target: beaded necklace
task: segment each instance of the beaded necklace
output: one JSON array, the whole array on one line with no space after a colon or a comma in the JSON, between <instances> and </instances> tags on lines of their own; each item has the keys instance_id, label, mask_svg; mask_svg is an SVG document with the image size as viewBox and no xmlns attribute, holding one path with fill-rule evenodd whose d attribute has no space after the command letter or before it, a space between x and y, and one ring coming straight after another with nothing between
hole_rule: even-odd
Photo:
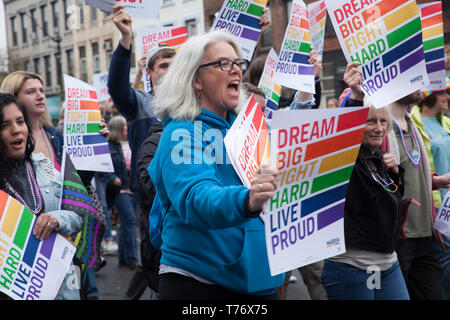
<instances>
[{"instance_id":1,"label":"beaded necklace","mask_svg":"<svg viewBox=\"0 0 450 320\"><path fill-rule=\"evenodd\" d=\"M383 172L383 177L382 177L371 169L366 160L364 160L365 163L374 180L378 183L387 191L391 193L395 193L398 189L398 186L394 183L392 179ZM395 189L391 190L391 185Z\"/></svg>"},{"instance_id":2,"label":"beaded necklace","mask_svg":"<svg viewBox=\"0 0 450 320\"><path fill-rule=\"evenodd\" d=\"M415 133L413 128L411 128L411 130L413 138L413 150L411 153L407 146L402 130L398 124L394 119L393 122L398 128L402 141L403 145L408 156L412 162L412 163L415 167L419 167L421 163L422 157L420 150L419 144ZM417 149L414 147L417 146Z\"/></svg>"},{"instance_id":3,"label":"beaded necklace","mask_svg":"<svg viewBox=\"0 0 450 320\"><path fill-rule=\"evenodd\" d=\"M27 175L30 188L31 189L35 206L34 208L30 208L25 202L24 200L12 186L7 180L5 185L16 199L23 205L27 207L32 213L37 214L41 211L42 207L42 196L39 188L31 165L29 161L26 161L25 163L27 171Z\"/></svg>"}]
</instances>

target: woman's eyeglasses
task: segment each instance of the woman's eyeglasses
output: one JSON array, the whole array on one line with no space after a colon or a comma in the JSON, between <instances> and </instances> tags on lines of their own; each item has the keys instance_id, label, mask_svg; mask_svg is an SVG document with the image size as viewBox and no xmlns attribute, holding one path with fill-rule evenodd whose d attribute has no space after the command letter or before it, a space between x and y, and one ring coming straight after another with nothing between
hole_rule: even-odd
<instances>
[{"instance_id":1,"label":"woman's eyeglasses","mask_svg":"<svg viewBox=\"0 0 450 320\"><path fill-rule=\"evenodd\" d=\"M234 65L236 65L241 71L245 71L248 67L249 63L249 61L245 59L238 59L234 61L227 59L222 59L220 60L204 64L199 66L199 68L215 65L219 65L220 69L223 71L228 72L233 70Z\"/></svg>"}]
</instances>

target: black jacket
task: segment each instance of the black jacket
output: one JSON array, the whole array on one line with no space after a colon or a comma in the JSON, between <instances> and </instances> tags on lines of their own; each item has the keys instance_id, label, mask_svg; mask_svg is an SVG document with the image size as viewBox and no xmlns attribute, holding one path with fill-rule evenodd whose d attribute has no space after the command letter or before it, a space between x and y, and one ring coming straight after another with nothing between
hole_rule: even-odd
<instances>
[{"instance_id":1,"label":"black jacket","mask_svg":"<svg viewBox=\"0 0 450 320\"><path fill-rule=\"evenodd\" d=\"M386 172L381 158L383 152L377 149L373 155L366 146L361 146L350 180L345 204L344 217L345 241L347 247L352 248L378 252L389 253L394 252L402 226L402 199L404 192L403 177L404 169L399 166L399 174L394 174L392 171ZM398 190L394 193L388 192L377 182L373 178L367 166L371 167L372 171L377 173L381 176L387 173L398 187Z\"/></svg>"}]
</instances>

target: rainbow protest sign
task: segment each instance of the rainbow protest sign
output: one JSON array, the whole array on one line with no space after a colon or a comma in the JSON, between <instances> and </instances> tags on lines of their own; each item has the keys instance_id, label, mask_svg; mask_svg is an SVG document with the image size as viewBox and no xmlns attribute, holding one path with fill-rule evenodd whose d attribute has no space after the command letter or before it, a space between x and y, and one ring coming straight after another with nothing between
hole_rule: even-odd
<instances>
[{"instance_id":1,"label":"rainbow protest sign","mask_svg":"<svg viewBox=\"0 0 450 320\"><path fill-rule=\"evenodd\" d=\"M211 28L211 31L221 29L225 29L235 36L237 42L243 53L243 58L251 61L258 40L261 32L261 25L259 24L259 20L262 15L268 0L225 0L222 7L217 16Z\"/></svg>"},{"instance_id":2,"label":"rainbow protest sign","mask_svg":"<svg viewBox=\"0 0 450 320\"><path fill-rule=\"evenodd\" d=\"M324 1L317 1L307 5L309 16L310 27L311 39L311 45L313 49L319 53L318 58L322 62L325 31L326 21L326 9Z\"/></svg>"},{"instance_id":3,"label":"rainbow protest sign","mask_svg":"<svg viewBox=\"0 0 450 320\"><path fill-rule=\"evenodd\" d=\"M33 236L33 230L37 217L15 199L0 190L0 291L17 300L54 300L70 266L76 248L65 238L53 231L46 240L40 241Z\"/></svg>"},{"instance_id":4,"label":"rainbow protest sign","mask_svg":"<svg viewBox=\"0 0 450 320\"><path fill-rule=\"evenodd\" d=\"M101 120L100 106L98 101L96 89L82 81L64 74L65 90L65 104L66 106L64 118L64 148L74 163L77 170L108 172L114 171L110 154L108 142L104 136L99 133Z\"/></svg>"},{"instance_id":5,"label":"rainbow protest sign","mask_svg":"<svg viewBox=\"0 0 450 320\"><path fill-rule=\"evenodd\" d=\"M445 67L444 39L443 28L442 3L439 1L419 5L421 17L423 44L427 71L430 82L430 86L426 89L433 91L438 90L445 90L446 87L445 74L446 76Z\"/></svg>"},{"instance_id":6,"label":"rainbow protest sign","mask_svg":"<svg viewBox=\"0 0 450 320\"><path fill-rule=\"evenodd\" d=\"M278 111L273 114L271 133L271 162L279 170L278 187L273 198L266 202L264 209L265 215L266 244L272 276L284 272L345 252L344 229L343 221L345 200L348 184L361 143L369 108L343 108L333 109Z\"/></svg>"},{"instance_id":7,"label":"rainbow protest sign","mask_svg":"<svg viewBox=\"0 0 450 320\"><path fill-rule=\"evenodd\" d=\"M308 64L309 54L311 50L308 14L307 8L303 1L299 0L293 0L292 9L289 22L285 34L281 48L275 71L274 78L275 83L291 88L306 92L315 93L314 76L314 69L312 65Z\"/></svg>"},{"instance_id":8,"label":"rainbow protest sign","mask_svg":"<svg viewBox=\"0 0 450 320\"><path fill-rule=\"evenodd\" d=\"M108 77L108 72L104 72L106 73L98 73L93 75L93 82L94 86L96 89L99 102L105 101L109 99L110 97L107 85Z\"/></svg>"},{"instance_id":9,"label":"rainbow protest sign","mask_svg":"<svg viewBox=\"0 0 450 320\"><path fill-rule=\"evenodd\" d=\"M139 42L138 46L140 47L141 57L145 57L150 50L154 47L161 43L164 43L169 45L173 48L178 51L181 46L188 38L186 25L181 27L162 27L158 28L150 27L144 27L138 30L138 36ZM143 74L144 90L148 92L151 90L151 84L150 79L146 73ZM136 55L136 61L138 58Z\"/></svg>"},{"instance_id":10,"label":"rainbow protest sign","mask_svg":"<svg viewBox=\"0 0 450 320\"><path fill-rule=\"evenodd\" d=\"M266 108L264 112L266 119L271 119L273 111L277 109L280 98L281 92L281 87L273 81L273 77L275 70L278 56L273 48L271 48L267 57L262 75L259 82L258 87L265 93L266 99Z\"/></svg>"},{"instance_id":11,"label":"rainbow protest sign","mask_svg":"<svg viewBox=\"0 0 450 320\"><path fill-rule=\"evenodd\" d=\"M113 6L117 4L121 4L125 5L125 11L129 13L132 17L136 18L151 19L159 18L160 8L160 1L150 0L85 0L86 5L103 10L104 11L110 13L113 11Z\"/></svg>"},{"instance_id":12,"label":"rainbow protest sign","mask_svg":"<svg viewBox=\"0 0 450 320\"><path fill-rule=\"evenodd\" d=\"M434 223L434 227L442 233L448 237L450 237L450 191L446 191L448 192L446 194L442 201L441 207L440 207Z\"/></svg>"},{"instance_id":13,"label":"rainbow protest sign","mask_svg":"<svg viewBox=\"0 0 450 320\"><path fill-rule=\"evenodd\" d=\"M244 185L250 188L250 183L258 168L264 163L269 163L270 145L268 130L260 105L255 100L252 94L245 107L239 114L224 139L225 146L229 157L235 169Z\"/></svg>"},{"instance_id":14,"label":"rainbow protest sign","mask_svg":"<svg viewBox=\"0 0 450 320\"><path fill-rule=\"evenodd\" d=\"M419 12L415 0L384 0L380 1L368 0L364 1L344 0L325 0L327 9L332 21L343 51L348 62L357 61L361 63L360 68L363 74L363 82L361 88L370 101L377 107L383 107L417 90L425 88L429 83L425 62L422 41L422 32Z\"/></svg>"}]
</instances>

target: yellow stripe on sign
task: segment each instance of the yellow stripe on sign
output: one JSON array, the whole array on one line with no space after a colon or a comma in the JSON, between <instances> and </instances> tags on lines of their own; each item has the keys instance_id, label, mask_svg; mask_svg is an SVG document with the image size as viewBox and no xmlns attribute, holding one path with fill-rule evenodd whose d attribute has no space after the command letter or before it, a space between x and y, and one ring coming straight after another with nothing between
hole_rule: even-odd
<instances>
[{"instance_id":1,"label":"yellow stripe on sign","mask_svg":"<svg viewBox=\"0 0 450 320\"><path fill-rule=\"evenodd\" d=\"M320 27L323 28L324 28L326 23L326 19L324 17L324 19L320 21Z\"/></svg>"},{"instance_id":2,"label":"yellow stripe on sign","mask_svg":"<svg viewBox=\"0 0 450 320\"><path fill-rule=\"evenodd\" d=\"M436 26L422 31L423 39L427 39L436 37L437 36L442 36L443 34L443 25L441 24Z\"/></svg>"},{"instance_id":3,"label":"yellow stripe on sign","mask_svg":"<svg viewBox=\"0 0 450 320\"><path fill-rule=\"evenodd\" d=\"M415 1L411 1L410 3L405 6L386 16L383 20L386 27L387 31L389 31L416 16L419 14L416 3Z\"/></svg>"},{"instance_id":4,"label":"yellow stripe on sign","mask_svg":"<svg viewBox=\"0 0 450 320\"><path fill-rule=\"evenodd\" d=\"M274 89L276 93L277 91L278 95L280 95L281 91L281 87L279 85L275 84L274 85Z\"/></svg>"},{"instance_id":5,"label":"yellow stripe on sign","mask_svg":"<svg viewBox=\"0 0 450 320\"><path fill-rule=\"evenodd\" d=\"M269 0L254 0L255 3L262 4L260 5L266 6L266 5L268 1Z\"/></svg>"},{"instance_id":6,"label":"yellow stripe on sign","mask_svg":"<svg viewBox=\"0 0 450 320\"><path fill-rule=\"evenodd\" d=\"M304 31L306 32L303 32L303 40L301 41L310 42L310 33L308 31Z\"/></svg>"},{"instance_id":7,"label":"yellow stripe on sign","mask_svg":"<svg viewBox=\"0 0 450 320\"><path fill-rule=\"evenodd\" d=\"M101 113L99 112L89 112L88 115L88 121L91 122L100 122L101 120Z\"/></svg>"},{"instance_id":8,"label":"yellow stripe on sign","mask_svg":"<svg viewBox=\"0 0 450 320\"><path fill-rule=\"evenodd\" d=\"M81 238L81 230L77 235L75 241L74 240L74 245L77 246Z\"/></svg>"},{"instance_id":9,"label":"yellow stripe on sign","mask_svg":"<svg viewBox=\"0 0 450 320\"><path fill-rule=\"evenodd\" d=\"M23 206L16 200L11 198L9 201L8 206L5 217L3 223L1 227L1 231L6 235L11 238L12 238L18 219L23 208Z\"/></svg>"},{"instance_id":10,"label":"yellow stripe on sign","mask_svg":"<svg viewBox=\"0 0 450 320\"><path fill-rule=\"evenodd\" d=\"M359 145L358 147L336 154L333 155L326 158L322 159L321 164L319 170L319 174L336 169L337 168L350 164L355 161L359 151Z\"/></svg>"}]
</instances>

